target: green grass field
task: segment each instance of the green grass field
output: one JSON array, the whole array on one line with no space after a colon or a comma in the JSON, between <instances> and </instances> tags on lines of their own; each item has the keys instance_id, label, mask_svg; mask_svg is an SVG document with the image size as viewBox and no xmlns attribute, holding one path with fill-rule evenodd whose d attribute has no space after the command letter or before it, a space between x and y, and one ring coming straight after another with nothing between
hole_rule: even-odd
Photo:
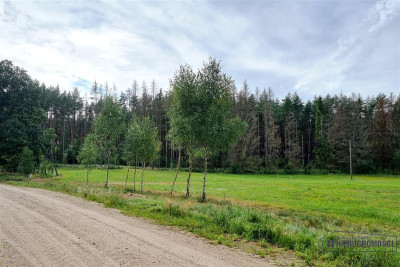
<instances>
[{"instance_id":1,"label":"green grass field","mask_svg":"<svg viewBox=\"0 0 400 267\"><path fill-rule=\"evenodd\" d=\"M207 177L207 203L199 203L202 186L202 173L193 173L191 183L191 199L185 198L187 172L180 172L175 188L173 198L168 195L175 172L171 170L145 170L144 197L133 192L133 171L131 171L127 191L123 190L127 168L110 170L109 188L104 188L106 169L95 169L89 174L90 186L86 187L86 170L77 166L66 166L59 169L60 176L53 178L38 178L31 182L17 181L7 183L17 185L43 188L79 196L102 203L109 207L117 208L126 214L152 219L161 224L172 225L205 237L216 242L231 246L240 246L244 243L252 245L252 251L262 256L273 253L282 253L286 250L294 251L307 265L332 266L400 266L400 253L398 244L398 253L360 253L322 252L320 239L331 232L340 231L400 235L400 176L355 176L352 181L345 175L268 175L209 173ZM137 170L136 189L140 189L140 180L141 170Z\"/></svg>"},{"instance_id":2,"label":"green grass field","mask_svg":"<svg viewBox=\"0 0 400 267\"><path fill-rule=\"evenodd\" d=\"M275 209L307 213L315 215L323 215L365 226L369 226L375 232L380 230L400 234L400 176L356 176L351 181L347 175L269 175L237 174L209 173L207 177L207 197L233 201L238 204L255 206L268 209ZM171 171L145 170L144 191L169 191L175 172ZM59 170L63 177L54 179L64 183L85 183L86 173L85 169L69 168ZM199 197L202 189L203 173L193 173L191 181L191 192L193 197ZM126 168L110 170L110 184L122 186L125 182ZM186 185L187 172L180 172L176 183L174 192L178 195L185 195ZM91 183L104 183L106 171L97 169L91 172L89 178ZM129 186L133 188L133 170L130 174ZM141 170L138 170L136 179L139 186Z\"/></svg>"}]
</instances>

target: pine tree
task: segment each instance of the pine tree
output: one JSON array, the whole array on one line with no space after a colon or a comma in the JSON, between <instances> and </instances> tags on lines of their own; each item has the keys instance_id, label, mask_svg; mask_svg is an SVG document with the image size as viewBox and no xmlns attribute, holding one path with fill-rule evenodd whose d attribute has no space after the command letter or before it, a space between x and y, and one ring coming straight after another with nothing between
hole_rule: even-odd
<instances>
[{"instance_id":1,"label":"pine tree","mask_svg":"<svg viewBox=\"0 0 400 267\"><path fill-rule=\"evenodd\" d=\"M96 81L96 79L92 86L91 93L93 95L93 99L96 104L98 101L98 95L99 91L98 89L98 85Z\"/></svg>"},{"instance_id":2,"label":"pine tree","mask_svg":"<svg viewBox=\"0 0 400 267\"><path fill-rule=\"evenodd\" d=\"M394 163L394 168L396 172L400 172L400 95L399 95L393 106L393 110L392 115L394 139L396 141L394 142L395 146L394 149L395 151L393 163Z\"/></svg>"},{"instance_id":3,"label":"pine tree","mask_svg":"<svg viewBox=\"0 0 400 267\"><path fill-rule=\"evenodd\" d=\"M285 156L290 166L293 167L299 166L300 160L301 150L298 131L298 123L293 112L291 112L286 116L285 131Z\"/></svg>"},{"instance_id":4,"label":"pine tree","mask_svg":"<svg viewBox=\"0 0 400 267\"><path fill-rule=\"evenodd\" d=\"M377 104L375 112L375 119L373 137L373 151L375 159L375 164L379 169L383 170L389 167L391 163L394 153L393 131L392 112L391 114L392 108L389 101L386 96L380 95L377 100Z\"/></svg>"},{"instance_id":5,"label":"pine tree","mask_svg":"<svg viewBox=\"0 0 400 267\"><path fill-rule=\"evenodd\" d=\"M235 108L235 113L242 121L246 122L247 128L245 132L241 137L236 145L230 152L230 160L233 168L237 171L243 172L255 170L259 165L259 159L258 148L259 144L258 133L258 122L255 107L255 101L254 96L250 94L248 85L246 81L244 81L242 90L239 92Z\"/></svg>"},{"instance_id":6,"label":"pine tree","mask_svg":"<svg viewBox=\"0 0 400 267\"><path fill-rule=\"evenodd\" d=\"M151 84L152 100L156 99L155 98L155 97L157 90L157 85L155 80L153 79Z\"/></svg>"},{"instance_id":7,"label":"pine tree","mask_svg":"<svg viewBox=\"0 0 400 267\"><path fill-rule=\"evenodd\" d=\"M138 95L139 87L138 82L135 80L134 79L132 86L132 91L130 101L130 110L137 116L141 115L140 114L140 103Z\"/></svg>"},{"instance_id":8,"label":"pine tree","mask_svg":"<svg viewBox=\"0 0 400 267\"><path fill-rule=\"evenodd\" d=\"M265 165L268 171L272 171L277 165L277 161L279 156L279 152L281 141L279 134L279 129L276 123L275 114L275 104L273 98L273 94L270 88L267 94L264 89L262 97L264 104L263 116L264 124L264 134L265 142L264 140L265 161Z\"/></svg>"},{"instance_id":9,"label":"pine tree","mask_svg":"<svg viewBox=\"0 0 400 267\"><path fill-rule=\"evenodd\" d=\"M331 155L331 149L327 140L324 133L324 113L325 115L324 108L324 103L322 97L318 97L315 101L315 133L316 141L317 145L314 151L316 155L317 166L321 168L326 168L329 162Z\"/></svg>"},{"instance_id":10,"label":"pine tree","mask_svg":"<svg viewBox=\"0 0 400 267\"><path fill-rule=\"evenodd\" d=\"M142 89L142 96L140 106L141 106L141 110L140 114L141 118L143 118L148 115L149 115L150 109L151 99L147 91L147 87L145 81L143 81L141 89Z\"/></svg>"}]
</instances>

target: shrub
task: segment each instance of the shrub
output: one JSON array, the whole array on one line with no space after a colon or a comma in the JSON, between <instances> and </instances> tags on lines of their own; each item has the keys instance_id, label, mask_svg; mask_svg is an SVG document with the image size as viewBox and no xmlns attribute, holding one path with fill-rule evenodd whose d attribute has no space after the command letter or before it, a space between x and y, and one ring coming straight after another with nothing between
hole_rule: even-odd
<instances>
[{"instance_id":1,"label":"shrub","mask_svg":"<svg viewBox=\"0 0 400 267\"><path fill-rule=\"evenodd\" d=\"M284 169L286 174L292 174L294 172L294 168L292 163L290 162L289 162L285 165Z\"/></svg>"},{"instance_id":2,"label":"shrub","mask_svg":"<svg viewBox=\"0 0 400 267\"><path fill-rule=\"evenodd\" d=\"M34 162L34 153L29 148L25 147L24 148L19 159L19 164L17 170L17 171L21 173L28 174L33 172L35 163Z\"/></svg>"},{"instance_id":3,"label":"shrub","mask_svg":"<svg viewBox=\"0 0 400 267\"><path fill-rule=\"evenodd\" d=\"M311 162L306 165L308 166L305 166L304 171L305 174L310 175L312 174L312 167L313 167Z\"/></svg>"},{"instance_id":4,"label":"shrub","mask_svg":"<svg viewBox=\"0 0 400 267\"><path fill-rule=\"evenodd\" d=\"M47 174L48 172L53 170L53 168L51 162L43 157L41 159L39 170L41 178L42 177L47 177Z\"/></svg>"},{"instance_id":5,"label":"shrub","mask_svg":"<svg viewBox=\"0 0 400 267\"><path fill-rule=\"evenodd\" d=\"M398 149L395 153L393 159L394 166L395 172L400 172L400 149Z\"/></svg>"}]
</instances>

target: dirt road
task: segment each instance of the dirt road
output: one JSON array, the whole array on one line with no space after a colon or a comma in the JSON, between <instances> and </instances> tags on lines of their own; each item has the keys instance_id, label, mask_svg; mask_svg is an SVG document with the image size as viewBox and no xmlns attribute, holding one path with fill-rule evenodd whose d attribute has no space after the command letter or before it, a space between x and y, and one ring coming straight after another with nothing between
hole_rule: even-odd
<instances>
[{"instance_id":1,"label":"dirt road","mask_svg":"<svg viewBox=\"0 0 400 267\"><path fill-rule=\"evenodd\" d=\"M1 243L0 250L3 266L273 266L272 260L258 258L240 251L223 246L212 245L201 239L172 229L168 227L158 226L142 219L124 216L118 210L105 208L100 204L63 194L32 188L21 188L0 184L0 233Z\"/></svg>"}]
</instances>

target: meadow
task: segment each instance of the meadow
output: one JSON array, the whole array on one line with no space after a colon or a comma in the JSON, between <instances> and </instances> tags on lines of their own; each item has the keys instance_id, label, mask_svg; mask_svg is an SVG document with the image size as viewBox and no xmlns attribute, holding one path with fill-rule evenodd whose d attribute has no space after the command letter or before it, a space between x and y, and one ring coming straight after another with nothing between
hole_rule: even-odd
<instances>
[{"instance_id":1,"label":"meadow","mask_svg":"<svg viewBox=\"0 0 400 267\"><path fill-rule=\"evenodd\" d=\"M181 171L176 183L173 196L168 195L175 172L171 170L145 170L144 195L139 194L141 170L136 171L136 193L133 189L133 170L131 170L128 185L128 190L124 190L126 168L114 169L110 170L109 188L103 188L107 172L103 169L95 169L89 174L90 186L86 187L86 170L76 166L66 166L59 169L60 176L52 178L36 178L31 182L8 182L17 185L44 188L80 196L119 209L126 214L152 219L157 223L176 226L222 244L242 247L243 243L251 244L251 251L262 256L293 250L306 265L357 266L400 266L400 253L322 253L319 239L330 232L339 231L400 235L400 177L387 175L356 175L351 181L348 175L294 175L278 174L272 175L209 173L207 177L207 203L199 203L202 187L202 173L193 173L191 181L191 198L185 199L187 172Z\"/></svg>"},{"instance_id":2,"label":"meadow","mask_svg":"<svg viewBox=\"0 0 400 267\"><path fill-rule=\"evenodd\" d=\"M355 176L351 181L348 175L269 175L247 174L209 173L207 177L207 192L209 199L228 200L237 204L253 206L260 208L281 210L282 212L287 211L304 212L316 215L323 215L363 225L389 230L400 234L400 176ZM169 192L175 172L171 170L149 170L145 170L144 191L159 192ZM63 177L53 179L60 182L82 184L86 183L86 170L78 168L67 168L58 170ZM124 185L126 177L126 168L110 170L110 185L120 187ZM191 180L191 191L192 197L201 197L203 173L193 173ZM187 172L181 171L174 188L174 195L184 195L186 191L186 184ZM94 169L89 176L90 183L100 185L105 182L105 171L100 169ZM141 170L138 168L136 176L136 189L140 188L140 180ZM133 189L133 171L131 168L129 178L128 187Z\"/></svg>"}]
</instances>

